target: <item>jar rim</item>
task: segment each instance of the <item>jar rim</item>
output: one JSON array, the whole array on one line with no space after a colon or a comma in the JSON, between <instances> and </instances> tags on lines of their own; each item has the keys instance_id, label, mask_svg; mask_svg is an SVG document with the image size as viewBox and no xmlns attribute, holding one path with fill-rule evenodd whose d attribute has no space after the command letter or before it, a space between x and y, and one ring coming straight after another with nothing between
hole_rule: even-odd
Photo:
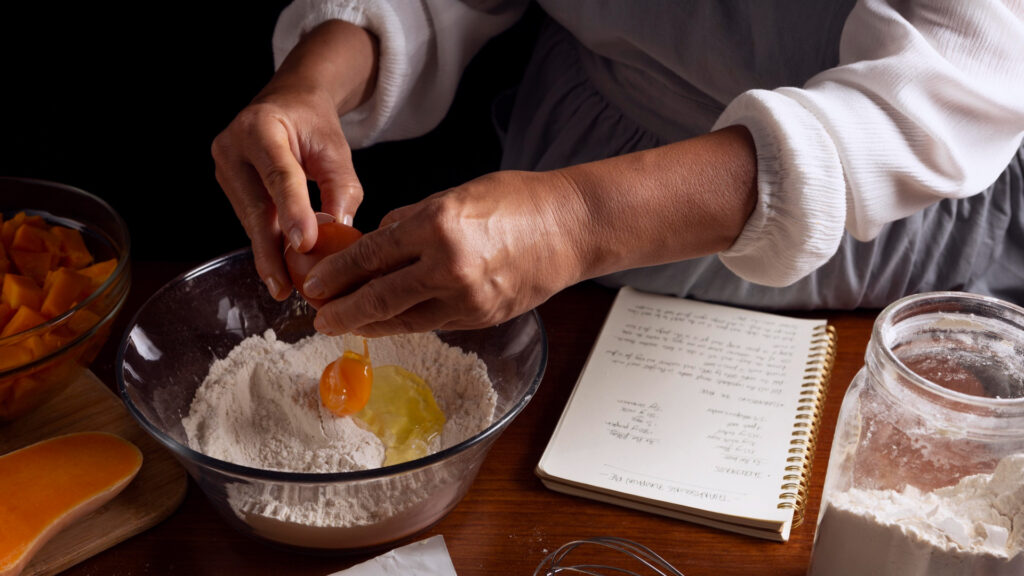
<instances>
[{"instance_id":1,"label":"jar rim","mask_svg":"<svg viewBox=\"0 0 1024 576\"><path fill-rule=\"evenodd\" d=\"M1024 393L1015 397L989 397L954 390L919 374L906 365L895 353L886 340L887 331L891 331L903 320L913 316L916 311L965 313L961 310L947 310L941 307L952 303L967 304L973 309L1002 312L1017 320L1010 323L1021 331L1021 343L1024 344L1024 307L994 297L966 292L950 291L935 291L915 294L903 297L887 305L877 317L872 330L871 338L887 363L891 366L907 381L928 392L954 402L987 409L1009 409L1015 411L1024 409Z\"/></svg>"}]
</instances>

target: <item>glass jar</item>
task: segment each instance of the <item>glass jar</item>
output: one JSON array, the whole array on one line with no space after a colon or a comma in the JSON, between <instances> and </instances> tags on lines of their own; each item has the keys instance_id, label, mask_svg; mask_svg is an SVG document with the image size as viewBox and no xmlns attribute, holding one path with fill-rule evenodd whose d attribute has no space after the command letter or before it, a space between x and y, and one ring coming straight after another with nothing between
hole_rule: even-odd
<instances>
[{"instance_id":1,"label":"glass jar","mask_svg":"<svg viewBox=\"0 0 1024 576\"><path fill-rule=\"evenodd\" d=\"M873 576L1024 575L1024 308L988 297L956 292L938 292L908 296L886 307L876 319L865 356L865 364L849 386L840 411L827 470L809 572L811 576L869 575Z\"/></svg>"}]
</instances>

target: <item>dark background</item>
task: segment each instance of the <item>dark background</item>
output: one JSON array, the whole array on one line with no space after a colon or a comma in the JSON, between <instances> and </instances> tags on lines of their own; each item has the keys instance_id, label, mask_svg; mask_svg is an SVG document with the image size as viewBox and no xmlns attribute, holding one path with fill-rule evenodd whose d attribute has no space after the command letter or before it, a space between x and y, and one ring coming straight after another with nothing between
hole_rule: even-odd
<instances>
[{"instance_id":1,"label":"dark background","mask_svg":"<svg viewBox=\"0 0 1024 576\"><path fill-rule=\"evenodd\" d=\"M249 244L216 180L209 148L214 138L264 85L273 73L271 38L278 13L288 2L278 0L266 2L209 2L133 3L126 9L87 3L4 2L0 10L0 176L27 177L56 181L83 189L107 200L127 221L132 237L134 258L156 260L205 260ZM497 94L515 86L525 66L540 18L538 8L532 6L521 22L485 46L467 68L450 112L437 128L423 137L354 151L353 159L367 196L356 218L356 226L365 231L374 228L395 200L403 204L497 168L501 148L491 122L491 103Z\"/></svg>"}]
</instances>

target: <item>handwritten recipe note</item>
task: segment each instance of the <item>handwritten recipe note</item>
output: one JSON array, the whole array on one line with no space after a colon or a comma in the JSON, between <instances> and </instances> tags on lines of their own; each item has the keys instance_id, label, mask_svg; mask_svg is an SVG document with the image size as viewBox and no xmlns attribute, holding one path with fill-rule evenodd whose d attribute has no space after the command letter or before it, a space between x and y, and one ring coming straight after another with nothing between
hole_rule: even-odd
<instances>
[{"instance_id":1,"label":"handwritten recipe note","mask_svg":"<svg viewBox=\"0 0 1024 576\"><path fill-rule=\"evenodd\" d=\"M805 391L809 355L826 324L821 320L806 320L621 289L536 473L553 489L735 529L740 525L786 539L793 514L791 507L779 505L795 423Z\"/></svg>"}]
</instances>

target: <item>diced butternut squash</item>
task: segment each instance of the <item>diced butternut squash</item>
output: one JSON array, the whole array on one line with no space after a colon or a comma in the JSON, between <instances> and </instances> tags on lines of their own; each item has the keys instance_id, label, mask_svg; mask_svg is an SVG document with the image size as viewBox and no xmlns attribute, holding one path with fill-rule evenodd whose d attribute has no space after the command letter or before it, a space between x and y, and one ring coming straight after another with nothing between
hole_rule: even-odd
<instances>
[{"instance_id":1,"label":"diced butternut squash","mask_svg":"<svg viewBox=\"0 0 1024 576\"><path fill-rule=\"evenodd\" d=\"M14 314L14 310L8 303L4 302L0 302L0 332Z\"/></svg>"},{"instance_id":2,"label":"diced butternut squash","mask_svg":"<svg viewBox=\"0 0 1024 576\"><path fill-rule=\"evenodd\" d=\"M78 271L80 273L90 277L92 280L92 285L93 289L98 288L113 272L116 268L117 264L117 259L108 259L94 264Z\"/></svg>"},{"instance_id":3,"label":"diced butternut squash","mask_svg":"<svg viewBox=\"0 0 1024 576\"><path fill-rule=\"evenodd\" d=\"M10 263L7 255L7 251L5 247L1 241L0 243L0 275L4 274L9 271L10 267Z\"/></svg>"},{"instance_id":4,"label":"diced butternut squash","mask_svg":"<svg viewBox=\"0 0 1024 576\"><path fill-rule=\"evenodd\" d=\"M43 300L43 291L31 278L13 273L4 274L3 284L0 290L0 301L9 305L13 310L23 306L37 310L41 307Z\"/></svg>"},{"instance_id":5,"label":"diced butternut squash","mask_svg":"<svg viewBox=\"0 0 1024 576\"><path fill-rule=\"evenodd\" d=\"M9 251L9 255L12 262L17 269L19 274L25 276L32 278L37 284L41 285L44 280L47 273L52 268L52 262L51 255L46 252L35 252L12 248Z\"/></svg>"},{"instance_id":6,"label":"diced butternut squash","mask_svg":"<svg viewBox=\"0 0 1024 576\"><path fill-rule=\"evenodd\" d=\"M34 226L27 226L23 225L16 230L11 245L11 249L16 249L35 252L46 252L59 259L60 249L60 239L48 229Z\"/></svg>"},{"instance_id":7,"label":"diced butternut squash","mask_svg":"<svg viewBox=\"0 0 1024 576\"><path fill-rule=\"evenodd\" d=\"M23 570L37 550L65 527L99 508L117 496L135 477L142 465L142 454L133 444L115 435L99 432L82 432L48 439L0 457L0 490L5 502L0 511L0 566L0 576L15 576Z\"/></svg>"},{"instance_id":8,"label":"diced butternut squash","mask_svg":"<svg viewBox=\"0 0 1024 576\"><path fill-rule=\"evenodd\" d=\"M26 347L16 344L0 347L0 371L4 371L26 364L32 360L32 352Z\"/></svg>"},{"instance_id":9,"label":"diced butternut squash","mask_svg":"<svg viewBox=\"0 0 1024 576\"><path fill-rule=\"evenodd\" d=\"M73 335L81 334L92 328L100 321L100 316L87 309L81 309L74 313L74 315L68 320L67 327Z\"/></svg>"},{"instance_id":10,"label":"diced butternut squash","mask_svg":"<svg viewBox=\"0 0 1024 576\"><path fill-rule=\"evenodd\" d=\"M106 338L108 328L98 324L103 318L88 306L77 308L116 270L118 259L96 262L80 231L63 225L51 225L40 216L20 212L0 220L0 379L0 422L11 420L31 410L67 382L74 372L90 362ZM95 331L95 337L79 341L82 335ZM69 317L47 325L48 321L59 318L70 311ZM41 325L46 326L30 334L18 335ZM0 520L0 542L3 538L4 526ZM97 301L97 310L106 304ZM6 496L0 490L0 503ZM66 349L68 354L56 355Z\"/></svg>"},{"instance_id":11,"label":"diced butternut squash","mask_svg":"<svg viewBox=\"0 0 1024 576\"><path fill-rule=\"evenodd\" d=\"M49 274L44 287L45 295L39 311L48 318L53 318L69 310L76 304L88 296L91 292L91 278L67 268L61 267Z\"/></svg>"},{"instance_id":12,"label":"diced butternut squash","mask_svg":"<svg viewBox=\"0 0 1024 576\"><path fill-rule=\"evenodd\" d=\"M25 221L27 214L24 212L19 212L12 217L5 220L0 228L0 238L5 248L9 248L13 240L14 235L17 230Z\"/></svg>"},{"instance_id":13,"label":"diced butternut squash","mask_svg":"<svg viewBox=\"0 0 1024 576\"><path fill-rule=\"evenodd\" d=\"M32 335L19 344L28 349L32 355L33 359L41 358L52 352L55 349L49 346L42 336L38 335Z\"/></svg>"},{"instance_id":14,"label":"diced butternut squash","mask_svg":"<svg viewBox=\"0 0 1024 576\"><path fill-rule=\"evenodd\" d=\"M21 306L16 309L14 314L4 327L0 334L0 338L10 336L28 330L46 322L46 318L42 314L31 308L26 306Z\"/></svg>"},{"instance_id":15,"label":"diced butternut squash","mask_svg":"<svg viewBox=\"0 0 1024 576\"><path fill-rule=\"evenodd\" d=\"M60 265L74 269L81 269L91 264L93 260L92 254L90 253L80 232L74 229L63 226L54 226L50 230L59 240Z\"/></svg>"}]
</instances>

